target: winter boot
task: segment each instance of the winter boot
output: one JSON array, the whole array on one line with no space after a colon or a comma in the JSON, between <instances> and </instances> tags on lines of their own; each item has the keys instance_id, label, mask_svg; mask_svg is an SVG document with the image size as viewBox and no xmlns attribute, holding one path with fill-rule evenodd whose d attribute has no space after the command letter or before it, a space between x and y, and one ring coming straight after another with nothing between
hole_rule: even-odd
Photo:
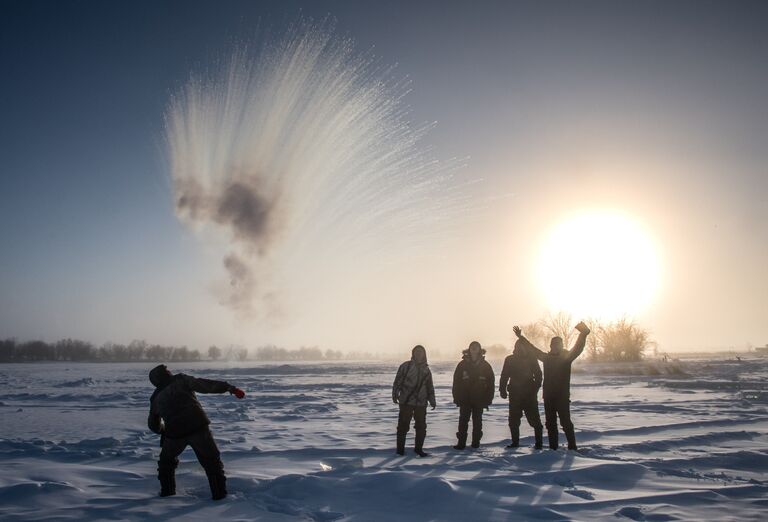
<instances>
[{"instance_id":1,"label":"winter boot","mask_svg":"<svg viewBox=\"0 0 768 522\"><path fill-rule=\"evenodd\" d=\"M510 426L511 438L511 444L508 445L507 448L518 448L519 446L519 428L515 429L514 427Z\"/></svg>"},{"instance_id":2,"label":"winter boot","mask_svg":"<svg viewBox=\"0 0 768 522\"><path fill-rule=\"evenodd\" d=\"M558 439L558 429L547 429L548 435L549 447L553 450L557 450L559 442Z\"/></svg>"},{"instance_id":3,"label":"winter boot","mask_svg":"<svg viewBox=\"0 0 768 522\"><path fill-rule=\"evenodd\" d=\"M534 449L538 450L542 449L543 443L543 429L541 428L535 428L535 444Z\"/></svg>"},{"instance_id":4,"label":"winter boot","mask_svg":"<svg viewBox=\"0 0 768 522\"><path fill-rule=\"evenodd\" d=\"M168 469L158 468L158 478L160 482L161 488L159 496L164 497L176 495L175 470L173 469Z\"/></svg>"},{"instance_id":5,"label":"winter boot","mask_svg":"<svg viewBox=\"0 0 768 522\"><path fill-rule=\"evenodd\" d=\"M405 441L406 437L405 434L402 434L398 433L397 436L397 446L396 453L401 456L404 455L405 451Z\"/></svg>"},{"instance_id":6,"label":"winter boot","mask_svg":"<svg viewBox=\"0 0 768 522\"><path fill-rule=\"evenodd\" d=\"M479 448L481 439L483 434L481 430L480 432L476 433L473 433L473 435L471 445L472 448Z\"/></svg>"},{"instance_id":7,"label":"winter boot","mask_svg":"<svg viewBox=\"0 0 768 522\"><path fill-rule=\"evenodd\" d=\"M574 427L569 428L564 430L568 444L568 450L577 450L576 440L575 436Z\"/></svg>"},{"instance_id":8,"label":"winter boot","mask_svg":"<svg viewBox=\"0 0 768 522\"><path fill-rule=\"evenodd\" d=\"M414 452L420 457L427 457L430 455L423 451L423 445L425 440L426 434L424 433L417 433L416 435Z\"/></svg>"},{"instance_id":9,"label":"winter boot","mask_svg":"<svg viewBox=\"0 0 768 522\"><path fill-rule=\"evenodd\" d=\"M214 500L221 500L227 496L226 483L226 478L224 474L220 474L208 475L209 486L210 486L213 501Z\"/></svg>"},{"instance_id":10,"label":"winter boot","mask_svg":"<svg viewBox=\"0 0 768 522\"><path fill-rule=\"evenodd\" d=\"M454 449L458 450L462 450L465 449L466 445L467 434L458 432L456 433L458 441L456 445L455 444Z\"/></svg>"}]
</instances>

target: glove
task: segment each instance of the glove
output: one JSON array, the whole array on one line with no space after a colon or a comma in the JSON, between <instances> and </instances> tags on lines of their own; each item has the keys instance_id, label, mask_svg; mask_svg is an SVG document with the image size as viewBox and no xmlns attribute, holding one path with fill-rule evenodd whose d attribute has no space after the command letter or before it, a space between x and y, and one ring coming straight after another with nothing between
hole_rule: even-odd
<instances>
[{"instance_id":1,"label":"glove","mask_svg":"<svg viewBox=\"0 0 768 522\"><path fill-rule=\"evenodd\" d=\"M434 403L430 403L432 411L433 410L436 408L436 403L432 402Z\"/></svg>"},{"instance_id":2,"label":"glove","mask_svg":"<svg viewBox=\"0 0 768 522\"><path fill-rule=\"evenodd\" d=\"M393 396L392 399L394 404L398 404L399 402L399 400L397 396Z\"/></svg>"},{"instance_id":3,"label":"glove","mask_svg":"<svg viewBox=\"0 0 768 522\"><path fill-rule=\"evenodd\" d=\"M505 390L501 390L500 393L500 397L503 399L507 399L507 392Z\"/></svg>"},{"instance_id":4,"label":"glove","mask_svg":"<svg viewBox=\"0 0 768 522\"><path fill-rule=\"evenodd\" d=\"M229 392L239 399L243 399L245 396L245 392L239 388L232 386Z\"/></svg>"}]
</instances>

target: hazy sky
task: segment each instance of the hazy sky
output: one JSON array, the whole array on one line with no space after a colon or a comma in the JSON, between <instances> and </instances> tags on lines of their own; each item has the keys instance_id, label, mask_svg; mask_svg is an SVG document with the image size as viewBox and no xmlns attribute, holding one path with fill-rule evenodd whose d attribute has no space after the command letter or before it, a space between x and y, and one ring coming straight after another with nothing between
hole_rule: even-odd
<instances>
[{"instance_id":1,"label":"hazy sky","mask_svg":"<svg viewBox=\"0 0 768 522\"><path fill-rule=\"evenodd\" d=\"M404 350L418 342L449 352L471 341L510 343L512 325L541 317L547 304L533 276L542 239L551 227L577 212L593 209L621 210L641 224L657 247L661 271L658 293L637 319L666 350L726 348L768 344L768 31L768 5L764 2L401 2L67 2L1 1L0 14L0 337L45 338L79 337L97 342L138 339L203 348L212 343L311 345L341 349ZM163 137L164 115L171 95L184 85L192 71L209 66L266 27L277 33L300 16L321 18L334 16L338 35L351 37L361 52L372 50L383 63L397 64L394 76L410 78L412 91L407 98L413 122L438 122L425 144L440 158L467 158L458 175L474 210L455 219L454 233L426 256L342 281L328 274L329 294L312 296L279 324L239 320L212 295L211 284L221 276L220 259L176 219Z\"/></svg>"}]
</instances>

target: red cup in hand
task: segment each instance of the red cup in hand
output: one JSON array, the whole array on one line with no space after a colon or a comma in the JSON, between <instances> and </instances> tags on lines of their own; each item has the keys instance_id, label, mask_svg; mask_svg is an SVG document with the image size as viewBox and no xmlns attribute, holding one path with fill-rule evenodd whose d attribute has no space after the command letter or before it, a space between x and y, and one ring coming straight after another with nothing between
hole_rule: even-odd
<instances>
[{"instance_id":1,"label":"red cup in hand","mask_svg":"<svg viewBox=\"0 0 768 522\"><path fill-rule=\"evenodd\" d=\"M245 396L245 392L242 390L236 387L230 392L239 399L243 399Z\"/></svg>"}]
</instances>

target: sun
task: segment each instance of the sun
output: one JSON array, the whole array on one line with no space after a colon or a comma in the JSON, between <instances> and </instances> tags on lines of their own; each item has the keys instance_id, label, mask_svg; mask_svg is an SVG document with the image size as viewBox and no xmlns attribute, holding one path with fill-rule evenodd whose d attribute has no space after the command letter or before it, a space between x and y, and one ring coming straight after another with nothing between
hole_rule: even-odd
<instances>
[{"instance_id":1,"label":"sun","mask_svg":"<svg viewBox=\"0 0 768 522\"><path fill-rule=\"evenodd\" d=\"M578 213L561 222L550 231L543 242L537 264L539 286L551 311L566 311L579 318L591 317L610 320L625 316L631 317L643 312L651 305L660 285L660 263L658 250L648 231L636 220L621 212L606 210L592 210Z\"/></svg>"}]
</instances>

